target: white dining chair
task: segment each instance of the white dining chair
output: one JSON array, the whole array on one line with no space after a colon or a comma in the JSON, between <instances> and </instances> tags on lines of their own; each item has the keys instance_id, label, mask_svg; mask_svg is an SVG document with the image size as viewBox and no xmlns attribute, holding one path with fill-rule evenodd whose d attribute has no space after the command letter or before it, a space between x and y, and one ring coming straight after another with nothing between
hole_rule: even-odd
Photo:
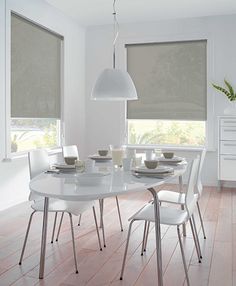
<instances>
[{"instance_id":1,"label":"white dining chair","mask_svg":"<svg viewBox=\"0 0 236 286\"><path fill-rule=\"evenodd\" d=\"M79 160L79 154L78 149L76 145L72 145L68 146L63 146L63 157L77 157ZM104 206L104 199L100 199L102 200L99 200L100 212L100 226L102 230L103 237L103 241L104 247L106 247L105 236L104 224L103 220ZM122 222L120 209L118 197L116 195L115 200L116 198L116 203L118 214L121 231L123 231L123 226ZM58 239L58 235L59 237L61 223L63 218L63 214L62 214L60 222L56 239L56 242ZM79 217L78 226L80 225L81 221L82 213Z\"/></svg>"},{"instance_id":2,"label":"white dining chair","mask_svg":"<svg viewBox=\"0 0 236 286\"><path fill-rule=\"evenodd\" d=\"M73 201L67 201L56 199L49 199L49 204L48 211L54 213L63 212L61 214L68 213L70 219L70 223L72 239L74 259L75 265L76 273L78 273L77 260L76 255L74 234L72 216L73 215L77 216L87 210L91 207L93 210L94 219L97 233L99 246L100 250L102 250L101 244L96 215L95 209L94 205L96 205L94 201L83 202ZM32 179L36 176L48 170L50 166L49 159L47 151L42 149L34 150L28 153L29 167L30 175L30 179ZM33 211L30 216L26 232L22 250L19 263L21 265L23 258L26 245L28 237L33 216L37 212L44 212L44 198L42 197L33 195L30 193L29 199L32 203L31 207ZM54 220L53 231L53 237L55 229L56 220Z\"/></svg>"},{"instance_id":3,"label":"white dining chair","mask_svg":"<svg viewBox=\"0 0 236 286\"><path fill-rule=\"evenodd\" d=\"M160 223L166 225L173 226L177 226L177 231L182 257L186 277L187 285L190 285L188 274L187 266L185 258L183 246L181 238L180 227L188 221L190 221L191 228L199 260L201 255L200 251L198 238L194 226L195 223L193 214L196 206L196 198L194 195L194 187L196 183L197 172L199 161L199 156L190 164L190 173L188 183L187 190L184 203L185 209L183 210L175 208L167 207L160 206ZM151 202L149 202L129 219L130 221L127 240L124 255L121 272L120 279L121 281L123 278L124 270L127 254L130 237L132 226L135 221L155 222L154 209L154 204Z\"/></svg>"},{"instance_id":4,"label":"white dining chair","mask_svg":"<svg viewBox=\"0 0 236 286\"><path fill-rule=\"evenodd\" d=\"M194 191L197 204L197 208L199 216L204 239L206 239L206 236L203 221L201 212L199 202L200 199L202 194L203 188L201 181L201 179L202 169L206 153L206 149L205 148L201 150L200 159L197 174L197 182ZM162 202L176 204L180 205L184 205L185 201L185 193L181 193L173 191L165 190L161 190L158 194L158 198L161 204Z\"/></svg>"},{"instance_id":5,"label":"white dining chair","mask_svg":"<svg viewBox=\"0 0 236 286\"><path fill-rule=\"evenodd\" d=\"M200 199L202 194L203 188L201 181L201 177L202 169L206 153L206 149L205 148L201 151L197 175L197 180L196 185L194 189L194 195L196 199L197 208L200 220L202 232L205 240L206 236L203 221L201 212L199 202ZM158 197L160 204L163 203L169 203L177 205L180 205L182 209L184 208L185 198L185 193L181 192L172 191L166 190L162 190L158 192ZM148 238L149 230L150 226L150 222L145 222L144 228L143 243L142 251L141 252L141 256L146 251Z\"/></svg>"}]
</instances>

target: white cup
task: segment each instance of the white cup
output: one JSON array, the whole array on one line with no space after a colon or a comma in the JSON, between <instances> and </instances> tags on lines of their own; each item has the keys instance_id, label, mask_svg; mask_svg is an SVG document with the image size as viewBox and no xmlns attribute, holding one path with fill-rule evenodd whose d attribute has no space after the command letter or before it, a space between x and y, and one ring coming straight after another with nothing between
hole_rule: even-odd
<instances>
[{"instance_id":1,"label":"white cup","mask_svg":"<svg viewBox=\"0 0 236 286\"><path fill-rule=\"evenodd\" d=\"M95 161L93 160L85 160L84 165L85 163L85 172L86 172L90 173L94 171L95 163Z\"/></svg>"},{"instance_id":2,"label":"white cup","mask_svg":"<svg viewBox=\"0 0 236 286\"><path fill-rule=\"evenodd\" d=\"M142 165L142 157L136 157L135 160L135 166L138 167Z\"/></svg>"},{"instance_id":3,"label":"white cup","mask_svg":"<svg viewBox=\"0 0 236 286\"><path fill-rule=\"evenodd\" d=\"M136 149L132 149L128 148L126 150L126 157L129 158L133 158L133 160L136 156Z\"/></svg>"},{"instance_id":4,"label":"white cup","mask_svg":"<svg viewBox=\"0 0 236 286\"><path fill-rule=\"evenodd\" d=\"M153 151L154 150L150 149L145 151L146 156L146 160L152 160L153 158L153 154L154 156Z\"/></svg>"},{"instance_id":5,"label":"white cup","mask_svg":"<svg viewBox=\"0 0 236 286\"><path fill-rule=\"evenodd\" d=\"M133 160L132 158L123 158L122 162L123 164L123 169L125 172L130 170L132 166Z\"/></svg>"}]
</instances>

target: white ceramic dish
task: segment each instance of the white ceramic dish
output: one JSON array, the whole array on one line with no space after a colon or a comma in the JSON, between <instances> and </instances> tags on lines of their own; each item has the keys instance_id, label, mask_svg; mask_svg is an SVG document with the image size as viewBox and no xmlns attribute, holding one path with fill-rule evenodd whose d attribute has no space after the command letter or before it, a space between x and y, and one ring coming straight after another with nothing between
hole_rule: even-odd
<instances>
[{"instance_id":1,"label":"white ceramic dish","mask_svg":"<svg viewBox=\"0 0 236 286\"><path fill-rule=\"evenodd\" d=\"M109 155L105 156L101 156L97 154L93 155L90 155L89 158L96 161L107 161L112 160L112 157Z\"/></svg>"},{"instance_id":2,"label":"white ceramic dish","mask_svg":"<svg viewBox=\"0 0 236 286\"><path fill-rule=\"evenodd\" d=\"M159 157L157 160L162 163L162 162L167 163L179 163L183 161L184 160L185 160L184 158L175 156L175 157L171 159L167 159L163 157Z\"/></svg>"},{"instance_id":3,"label":"white ceramic dish","mask_svg":"<svg viewBox=\"0 0 236 286\"><path fill-rule=\"evenodd\" d=\"M137 167L133 169L134 172L142 174L161 174L170 173L174 171L174 169L170 167L160 166L156 167L158 168L152 169L148 169L144 166L139 166L141 167Z\"/></svg>"},{"instance_id":4,"label":"white ceramic dish","mask_svg":"<svg viewBox=\"0 0 236 286\"><path fill-rule=\"evenodd\" d=\"M78 176L78 182L80 185L89 186L93 186L101 184L104 178L107 174L99 173L84 173Z\"/></svg>"},{"instance_id":5,"label":"white ceramic dish","mask_svg":"<svg viewBox=\"0 0 236 286\"><path fill-rule=\"evenodd\" d=\"M64 169L70 170L75 169L75 165L71 165L56 163L58 164L54 164L53 167L55 167L57 169L62 170L66 170Z\"/></svg>"}]
</instances>

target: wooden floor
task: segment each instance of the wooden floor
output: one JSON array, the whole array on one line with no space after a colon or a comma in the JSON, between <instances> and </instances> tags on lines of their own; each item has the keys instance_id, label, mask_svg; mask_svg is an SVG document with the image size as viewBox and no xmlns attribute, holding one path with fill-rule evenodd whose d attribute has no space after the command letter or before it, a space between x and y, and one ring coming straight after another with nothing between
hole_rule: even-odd
<instances>
[{"instance_id":1,"label":"wooden floor","mask_svg":"<svg viewBox=\"0 0 236 286\"><path fill-rule=\"evenodd\" d=\"M155 254L155 244L153 227L150 234L146 253L142 258L140 255L143 224L135 223L131 238L127 264L125 269L124 280L120 282L119 277L128 227L128 217L141 207L149 198L148 194L136 194L127 196L120 197L120 204L124 226L124 232L120 232L116 207L114 198L105 200L105 222L107 242L107 246L101 253L98 249L97 239L93 221L92 210L85 213L82 218L81 226L79 228L76 223L78 219L74 217L74 227L76 238L77 253L79 268L79 274L75 274L72 252L71 235L69 225L69 218L65 216L61 234L58 242L53 244L48 240L46 255L45 277L42 281L38 279L39 260L42 214L35 214L22 266L18 265L24 235L31 210L28 202L11 208L0 213L0 286L13 285L18 286L41 285L45 286L100 285L128 286L157 285L157 276ZM198 263L193 245L193 241L187 225L187 236L184 240L184 247L187 260L191 286L225 286L236 285L236 189L223 189L220 194L215 188L209 187L204 189L204 193L200 202L205 224L207 237L205 241L200 231L199 236L203 254L202 264ZM185 285L184 273L179 246L177 242L176 228L162 227L162 234L164 285L172 286ZM50 213L48 237L51 235L53 217Z\"/></svg>"}]
</instances>

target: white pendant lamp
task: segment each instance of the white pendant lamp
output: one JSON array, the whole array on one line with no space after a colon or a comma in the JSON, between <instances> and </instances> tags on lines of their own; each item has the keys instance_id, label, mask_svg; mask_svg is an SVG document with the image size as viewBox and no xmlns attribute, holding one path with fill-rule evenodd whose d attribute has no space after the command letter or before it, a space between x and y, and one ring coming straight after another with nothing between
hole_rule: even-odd
<instances>
[{"instance_id":1,"label":"white pendant lamp","mask_svg":"<svg viewBox=\"0 0 236 286\"><path fill-rule=\"evenodd\" d=\"M115 68L115 46L118 36L118 23L116 18L116 14L115 5L116 0L114 0L113 5L114 26L114 30L115 34L113 44L113 69L104 69L97 79L92 91L91 98L93 100L119 101L130 100L137 100L137 94L135 86L128 72L120 70Z\"/></svg>"}]
</instances>

